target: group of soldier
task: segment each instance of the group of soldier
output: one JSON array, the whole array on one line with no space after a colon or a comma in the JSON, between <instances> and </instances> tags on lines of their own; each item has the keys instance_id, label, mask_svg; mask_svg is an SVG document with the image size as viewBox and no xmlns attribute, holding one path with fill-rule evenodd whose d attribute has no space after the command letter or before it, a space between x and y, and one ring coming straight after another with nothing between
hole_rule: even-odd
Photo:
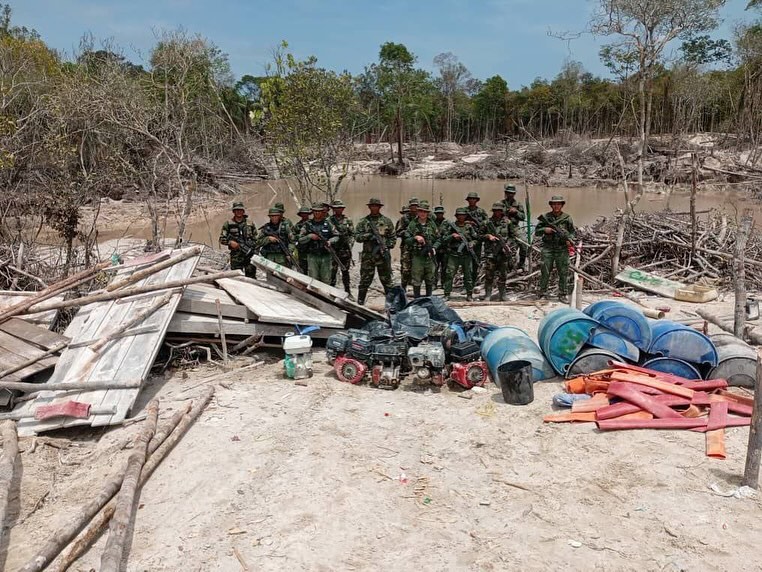
<instances>
[{"instance_id":1,"label":"group of soldier","mask_svg":"<svg viewBox=\"0 0 762 572\"><path fill-rule=\"evenodd\" d=\"M411 197L396 224L382 213L383 201L373 197L366 203L370 212L355 225L344 213L345 204L338 200L329 204L318 202L298 210L299 221L295 224L285 218L283 205L277 202L268 212L269 221L258 229L249 222L242 202L233 203L233 218L224 223L219 242L230 249L231 268L244 270L247 276L256 277L256 270L250 260L254 253L284 266L295 268L317 280L335 286L340 271L345 292L351 295L349 270L353 263L352 252L355 242L362 244L357 302L363 305L376 273L385 293L393 287L391 252L399 238L401 251L401 287L412 286L414 297L431 296L436 285L441 285L446 300L450 300L455 276L462 271L467 300L473 300L475 281L480 263L484 263L484 299L490 300L496 288L499 301L506 301L506 282L509 271L522 272L530 246L519 234L519 223L526 220L525 208L516 201L515 185L505 184L505 199L492 205L491 216L477 205L481 197L474 191L466 196L467 206L456 208L454 220L446 220L444 207L436 206L432 210L428 201ZM559 299L567 302L569 258L575 235L575 228L571 217L563 211L564 197L554 196L549 202L551 211L539 217L533 233L541 239L542 264L538 297L545 297L554 265L559 275Z\"/></svg>"}]
</instances>

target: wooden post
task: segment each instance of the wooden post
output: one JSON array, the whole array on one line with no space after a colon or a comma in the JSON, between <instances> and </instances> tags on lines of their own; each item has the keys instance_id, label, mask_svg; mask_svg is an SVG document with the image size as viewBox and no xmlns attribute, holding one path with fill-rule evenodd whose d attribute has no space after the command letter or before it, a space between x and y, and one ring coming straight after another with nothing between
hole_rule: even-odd
<instances>
[{"instance_id":1,"label":"wooden post","mask_svg":"<svg viewBox=\"0 0 762 572\"><path fill-rule=\"evenodd\" d=\"M186 250L180 254L165 261L154 264L142 270L137 271L122 279L114 281L106 287L105 291L110 292L126 287L160 271L173 266L192 257L200 255L203 250L203 246L197 246Z\"/></svg>"},{"instance_id":2,"label":"wooden post","mask_svg":"<svg viewBox=\"0 0 762 572\"><path fill-rule=\"evenodd\" d=\"M612 275L611 273L612 281L619 273L619 268L622 248L627 220L627 214L623 212L618 218L616 239L612 262Z\"/></svg>"},{"instance_id":3,"label":"wooden post","mask_svg":"<svg viewBox=\"0 0 762 572\"><path fill-rule=\"evenodd\" d=\"M742 481L742 485L757 489L759 488L760 460L762 455L762 360L758 355L757 359L756 382L754 401L750 430L744 474Z\"/></svg>"},{"instance_id":4,"label":"wooden post","mask_svg":"<svg viewBox=\"0 0 762 572\"><path fill-rule=\"evenodd\" d=\"M743 340L744 329L746 317L745 307L746 299L745 276L745 254L746 246L751 229L753 219L750 209L745 209L738 227L735 246L734 265L734 282L735 300L734 323L734 335Z\"/></svg>"},{"instance_id":5,"label":"wooden post","mask_svg":"<svg viewBox=\"0 0 762 572\"><path fill-rule=\"evenodd\" d=\"M692 153L691 156L692 172L691 183L690 206L691 230L691 260L695 257L696 252L697 234L696 203L696 198L698 175L698 158L696 153Z\"/></svg>"},{"instance_id":6,"label":"wooden post","mask_svg":"<svg viewBox=\"0 0 762 572\"><path fill-rule=\"evenodd\" d=\"M121 488L115 500L115 510L111 522L109 536L101 558L101 564L100 571L105 572L119 572L129 529L137 496L140 475L147 457L148 446L156 430L159 403L156 399L148 403L147 412L148 416L135 442L133 450L129 457Z\"/></svg>"},{"instance_id":7,"label":"wooden post","mask_svg":"<svg viewBox=\"0 0 762 572\"><path fill-rule=\"evenodd\" d=\"M226 342L226 337L223 322L220 299L218 297L215 302L218 319L219 331L223 354L223 363L224 367L228 367L228 352Z\"/></svg>"},{"instance_id":8,"label":"wooden post","mask_svg":"<svg viewBox=\"0 0 762 572\"><path fill-rule=\"evenodd\" d=\"M15 421L4 421L0 427L0 434L2 434L3 446L2 456L0 459L0 541L4 536L4 526L6 518L9 498L14 476L15 464L18 453L18 439Z\"/></svg>"}]
</instances>

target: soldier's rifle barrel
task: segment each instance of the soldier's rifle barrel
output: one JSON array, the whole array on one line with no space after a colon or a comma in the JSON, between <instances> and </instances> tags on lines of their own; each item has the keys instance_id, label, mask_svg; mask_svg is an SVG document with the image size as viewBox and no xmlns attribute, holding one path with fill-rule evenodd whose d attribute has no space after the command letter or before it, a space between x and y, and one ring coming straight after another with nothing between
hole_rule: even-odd
<instances>
[{"instance_id":1,"label":"soldier's rifle barrel","mask_svg":"<svg viewBox=\"0 0 762 572\"><path fill-rule=\"evenodd\" d=\"M469 254L477 265L479 264L479 260L472 246L468 242L466 238L463 234L454 223L450 222L449 223L450 226L456 234L458 234L460 238L462 243L465 247Z\"/></svg>"}]
</instances>

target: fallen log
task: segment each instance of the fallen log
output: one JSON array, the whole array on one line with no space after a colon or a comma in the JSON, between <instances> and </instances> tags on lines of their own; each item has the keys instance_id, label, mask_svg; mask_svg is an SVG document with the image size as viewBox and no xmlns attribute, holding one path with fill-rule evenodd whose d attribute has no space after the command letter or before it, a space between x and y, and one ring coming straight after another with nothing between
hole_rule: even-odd
<instances>
[{"instance_id":1,"label":"fallen log","mask_svg":"<svg viewBox=\"0 0 762 572\"><path fill-rule=\"evenodd\" d=\"M0 389L5 389L27 393L31 393L45 391L85 391L111 389L124 389L139 388L141 384L139 381L126 383L119 383L112 381L99 381L82 383L76 382L42 383L12 382L7 382L0 381Z\"/></svg>"},{"instance_id":2,"label":"fallen log","mask_svg":"<svg viewBox=\"0 0 762 572\"><path fill-rule=\"evenodd\" d=\"M184 413L169 433L158 431L149 445L149 459L143 467L140 477L140 486L142 487L156 468L180 440L194 422L198 418L214 395L214 387L209 387L206 392L195 401L192 408ZM59 559L51 565L48 572L63 572L82 555L98 536L113 514L116 504L113 498L86 526L79 535L61 555Z\"/></svg>"},{"instance_id":3,"label":"fallen log","mask_svg":"<svg viewBox=\"0 0 762 572\"><path fill-rule=\"evenodd\" d=\"M139 312L104 336L89 346L89 349L96 353L100 352L106 345L115 340L122 334L134 326L142 322L169 302L174 294L167 293L153 302L151 305Z\"/></svg>"},{"instance_id":4,"label":"fallen log","mask_svg":"<svg viewBox=\"0 0 762 572\"><path fill-rule=\"evenodd\" d=\"M749 436L745 466L742 484L755 489L759 489L760 462L762 458L762 361L758 356L757 360L756 379L756 386L754 398L750 432Z\"/></svg>"},{"instance_id":5,"label":"fallen log","mask_svg":"<svg viewBox=\"0 0 762 572\"><path fill-rule=\"evenodd\" d=\"M3 445L2 457L0 457L0 542L4 539L5 529L4 527L7 514L8 503L14 475L16 458L18 454L18 439L16 427L16 423L12 421L4 421L0 427L0 434L2 435Z\"/></svg>"},{"instance_id":6,"label":"fallen log","mask_svg":"<svg viewBox=\"0 0 762 572\"><path fill-rule=\"evenodd\" d=\"M106 293L118 290L135 283L145 278L190 258L200 255L203 250L204 246L197 246L186 250L177 256L150 266L142 270L136 272L120 280L113 282L105 288Z\"/></svg>"},{"instance_id":7,"label":"fallen log","mask_svg":"<svg viewBox=\"0 0 762 572\"><path fill-rule=\"evenodd\" d=\"M733 322L724 321L721 317L705 309L697 309L696 312L700 316L707 321L710 322L728 333L734 334L734 326ZM746 337L748 337L749 341L757 345L762 345L762 334L758 333L753 330L746 328Z\"/></svg>"},{"instance_id":8,"label":"fallen log","mask_svg":"<svg viewBox=\"0 0 762 572\"><path fill-rule=\"evenodd\" d=\"M115 499L115 509L111 520L109 536L101 558L101 572L118 572L121 567L121 562L137 496L140 474L146 461L149 442L155 434L158 417L159 402L155 399L147 405L147 418L134 444L134 448L129 457L119 493Z\"/></svg>"},{"instance_id":9,"label":"fallen log","mask_svg":"<svg viewBox=\"0 0 762 572\"><path fill-rule=\"evenodd\" d=\"M231 270L214 274L142 286L117 291L86 296L79 298L28 307L25 313L35 313L58 309L83 306L91 303L114 300L149 293L178 288L192 284L211 282L224 278L230 278L244 275L240 270Z\"/></svg>"}]
</instances>

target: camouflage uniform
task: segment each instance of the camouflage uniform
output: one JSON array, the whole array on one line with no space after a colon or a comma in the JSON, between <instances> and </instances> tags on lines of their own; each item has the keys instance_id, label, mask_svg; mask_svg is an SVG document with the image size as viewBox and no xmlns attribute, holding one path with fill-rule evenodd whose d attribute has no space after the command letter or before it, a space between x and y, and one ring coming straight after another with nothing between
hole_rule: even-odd
<instances>
[{"instance_id":1,"label":"camouflage uniform","mask_svg":"<svg viewBox=\"0 0 762 572\"><path fill-rule=\"evenodd\" d=\"M299 244L304 246L307 256L309 276L326 284L330 284L331 270L333 258L323 240L313 240L309 235L316 234L333 246L338 242L338 233L327 217L321 221L313 220L307 221L300 232ZM313 214L318 211L325 211L324 203L314 203L312 207Z\"/></svg>"},{"instance_id":2,"label":"camouflage uniform","mask_svg":"<svg viewBox=\"0 0 762 572\"><path fill-rule=\"evenodd\" d=\"M541 276L539 288L539 293L541 297L546 295L550 276L554 265L558 269L559 281L559 298L566 302L568 287L569 254L567 240L574 240L576 230L571 216L562 212L557 216L552 211L539 217L534 235L542 237L542 255ZM550 223L569 234L567 238L557 232L545 233L545 229L550 227ZM551 198L550 203L558 202L565 204L563 197L555 196Z\"/></svg>"},{"instance_id":3,"label":"camouflage uniform","mask_svg":"<svg viewBox=\"0 0 762 572\"><path fill-rule=\"evenodd\" d=\"M431 296L436 278L435 270L436 266L435 260L436 252L439 247L439 228L433 220L427 219L424 224L417 216L407 227L405 234L405 242L412 256L412 264L411 281L415 298L420 297L421 293L421 284L426 283L426 296ZM429 206L427 201L420 201L419 210L429 211ZM425 244L421 244L416 238L420 236L425 239Z\"/></svg>"},{"instance_id":4,"label":"camouflage uniform","mask_svg":"<svg viewBox=\"0 0 762 572\"><path fill-rule=\"evenodd\" d=\"M251 256L256 248L257 231L255 226L248 223L248 217L244 213L242 221L229 220L224 223L222 227L219 239L220 244L228 247L230 251L230 263L231 269L239 269L244 270L246 277L256 278L256 267L250 263ZM233 210L245 210L242 203L237 202L233 204ZM229 245L230 241L235 241L243 248L232 249Z\"/></svg>"},{"instance_id":5,"label":"camouflage uniform","mask_svg":"<svg viewBox=\"0 0 762 572\"><path fill-rule=\"evenodd\" d=\"M392 287L391 249L395 247L396 237L393 223L389 218L379 213L376 217L370 214L361 219L356 226L355 235L355 240L363 245L361 256L360 277L358 292L358 303L363 305L376 271L385 293ZM386 256L382 253L372 228L375 228L382 239L386 248ZM370 198L368 206L375 205L384 206L379 198Z\"/></svg>"},{"instance_id":6,"label":"camouflage uniform","mask_svg":"<svg viewBox=\"0 0 762 572\"><path fill-rule=\"evenodd\" d=\"M507 274L512 268L515 257L516 247L516 239L518 235L518 229L512 219L507 216L497 217L493 214L497 211L504 212L503 203L495 203L492 208L493 216L482 225L481 232L481 239L484 245L485 267L485 291L483 299L490 300L494 283L496 277L500 300L505 302L506 287L505 283ZM491 241L486 235L496 236L504 240L509 251L507 254L499 240Z\"/></svg>"},{"instance_id":7,"label":"camouflage uniform","mask_svg":"<svg viewBox=\"0 0 762 572\"><path fill-rule=\"evenodd\" d=\"M447 254L441 247L436 254L435 287L436 288L438 284L443 287L444 285L447 260ZM443 206L436 206L433 210L435 217L433 221L437 226L440 231L443 224L447 222L443 215L442 220L437 220L436 215L441 212L444 216L445 210Z\"/></svg>"},{"instance_id":8,"label":"camouflage uniform","mask_svg":"<svg viewBox=\"0 0 762 572\"><path fill-rule=\"evenodd\" d=\"M466 208L467 215L466 222L474 228L478 232L482 224L486 221L489 216L485 210L477 206L471 207L470 205L464 208ZM480 241L478 241L474 248L477 260L481 261L482 246ZM478 262L472 259L473 266L472 273L475 280L478 273ZM465 200L472 199L480 199L478 192L469 192Z\"/></svg>"},{"instance_id":9,"label":"camouflage uniform","mask_svg":"<svg viewBox=\"0 0 762 572\"><path fill-rule=\"evenodd\" d=\"M339 239L335 249L339 258L345 269L341 270L344 289L347 293L351 293L350 284L350 267L352 264L352 251L354 244L354 225L351 219L343 215L339 217L335 214L329 217L329 221L334 225L339 235ZM336 285L339 267L335 260L332 262L331 283L331 287ZM330 208L344 208L345 206L342 201L334 201Z\"/></svg>"},{"instance_id":10,"label":"camouflage uniform","mask_svg":"<svg viewBox=\"0 0 762 572\"><path fill-rule=\"evenodd\" d=\"M401 285L404 290L411 281L412 263L412 254L405 243L404 238L407 226L412 220L416 218L415 210L420 202L417 197L411 197L408 202L408 212L403 208L401 212L402 216L398 221L395 227L396 238L400 238L400 263Z\"/></svg>"},{"instance_id":11,"label":"camouflage uniform","mask_svg":"<svg viewBox=\"0 0 762 572\"><path fill-rule=\"evenodd\" d=\"M505 193L505 197L502 202L505 209L505 215L513 221L518 228L519 223L526 220L526 215L524 207L515 200L516 188L513 184L506 184L504 188ZM523 269L528 252L528 247L522 243L518 243L519 259L518 268ZM509 213L510 209L516 209L516 213Z\"/></svg>"},{"instance_id":12,"label":"camouflage uniform","mask_svg":"<svg viewBox=\"0 0 762 572\"><path fill-rule=\"evenodd\" d=\"M291 263L283 248L287 249L290 254L294 238L282 219L276 226L272 220L259 228L259 237L257 241L257 245L261 256L278 264L291 268ZM277 209L273 208L268 211L268 216L278 215L282 213ZM280 244L269 239L274 236L280 240Z\"/></svg>"},{"instance_id":13,"label":"camouflage uniform","mask_svg":"<svg viewBox=\"0 0 762 572\"><path fill-rule=\"evenodd\" d=\"M309 218L303 220L301 219L295 224L293 234L295 244L296 242L295 248L299 265L299 270L304 274L308 274L307 255L304 246L298 243L297 240L300 235L302 229L309 220ZM299 209L299 213L311 214L311 210L310 207L304 206Z\"/></svg>"},{"instance_id":14,"label":"camouflage uniform","mask_svg":"<svg viewBox=\"0 0 762 572\"><path fill-rule=\"evenodd\" d=\"M453 279L458 270L462 267L465 286L468 300L472 299L474 286L473 277L473 260L462 239L453 238L453 234L462 234L468 244L472 249L477 243L477 232L473 226L465 222L460 223L456 222L449 222L440 228L440 239L441 247L446 248L448 253L446 276L444 287L445 299L449 299L452 289ZM456 215L467 215L465 207L459 207L456 211Z\"/></svg>"}]
</instances>

